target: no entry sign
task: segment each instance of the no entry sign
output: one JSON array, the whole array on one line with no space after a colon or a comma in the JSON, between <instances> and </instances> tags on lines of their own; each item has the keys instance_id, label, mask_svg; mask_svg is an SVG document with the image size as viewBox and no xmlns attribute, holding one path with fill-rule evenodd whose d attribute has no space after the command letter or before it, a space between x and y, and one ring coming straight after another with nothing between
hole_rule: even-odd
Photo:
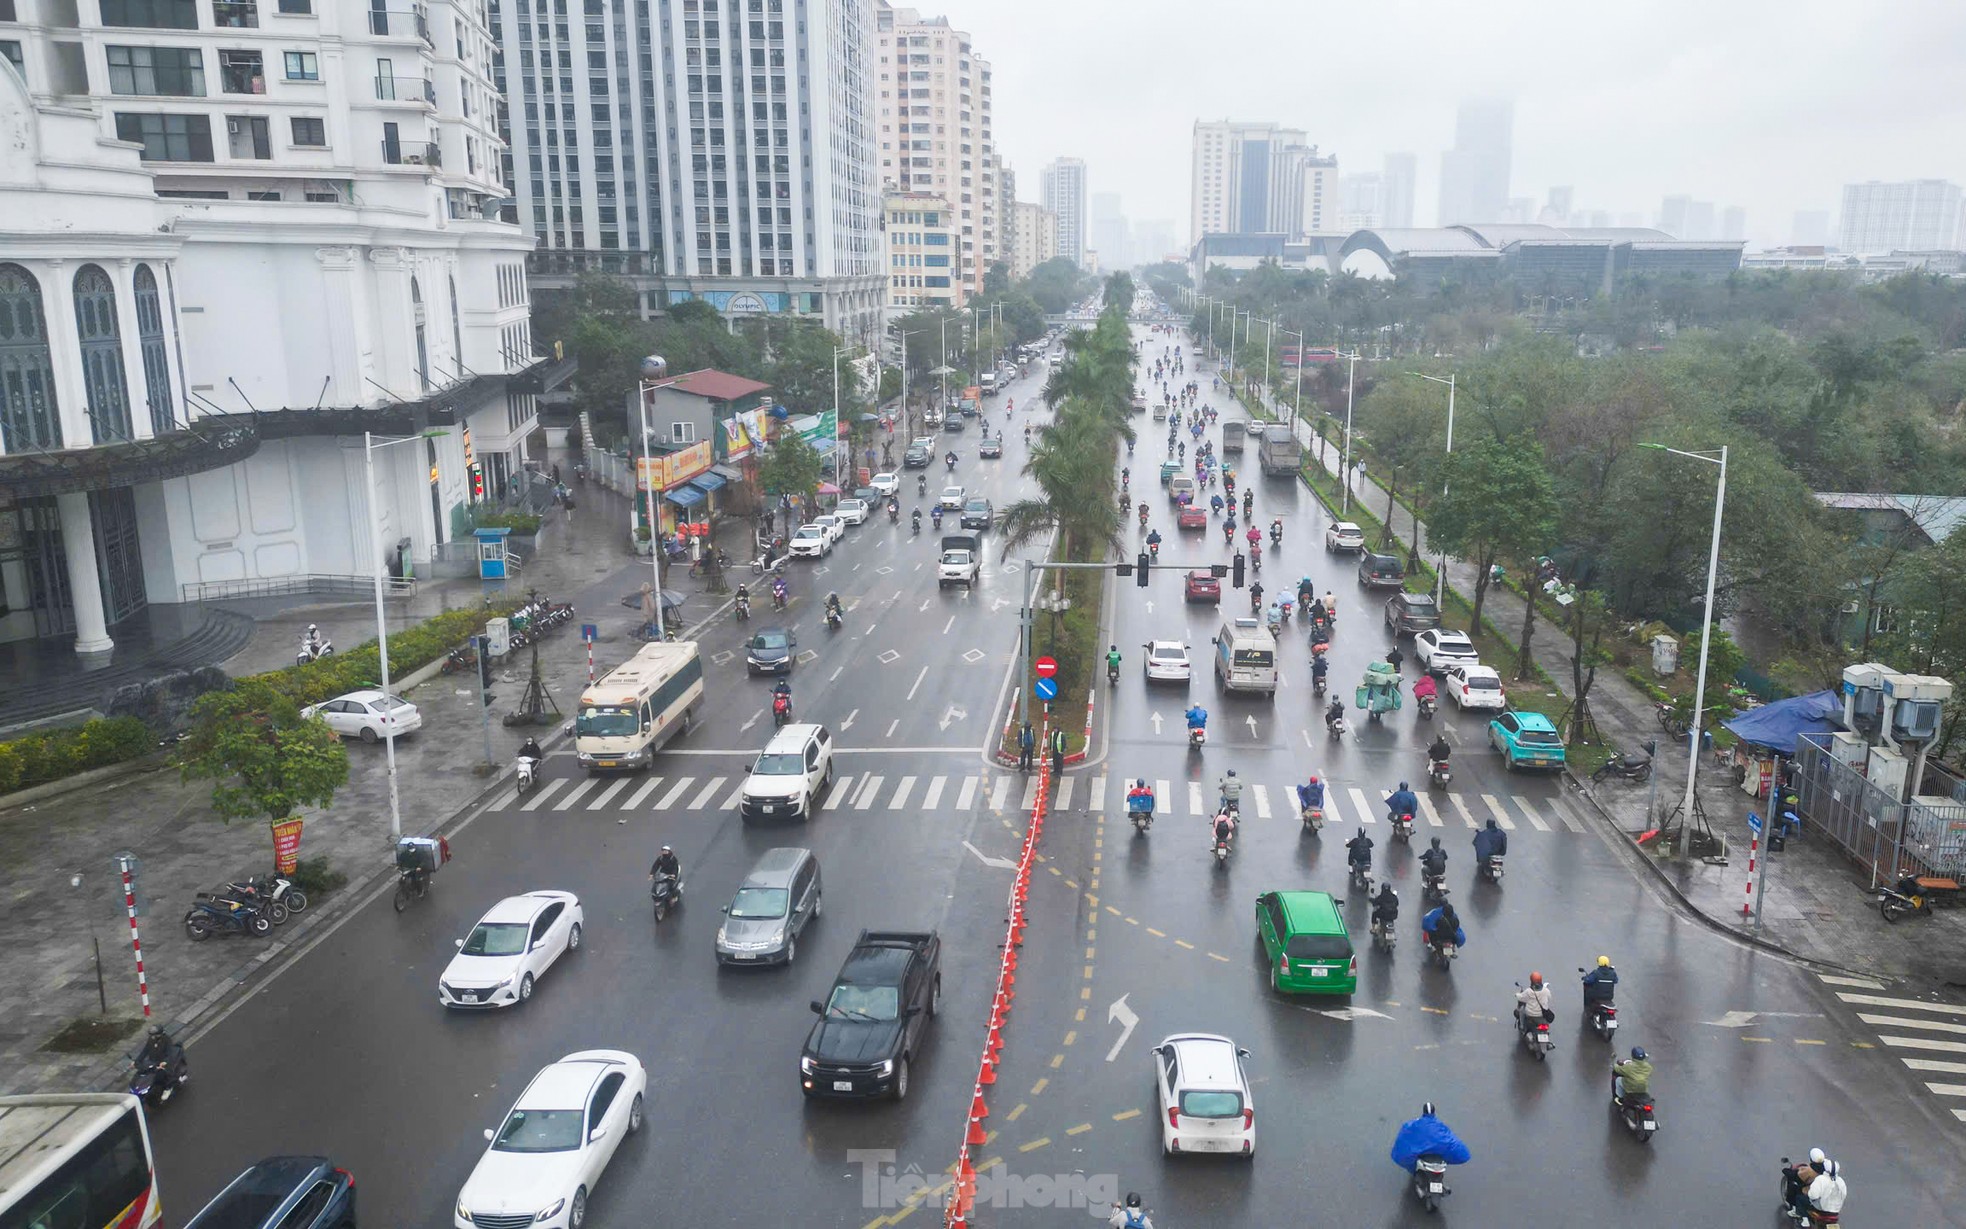
<instances>
[{"instance_id":1,"label":"no entry sign","mask_svg":"<svg viewBox=\"0 0 1966 1229\"><path fill-rule=\"evenodd\" d=\"M1058 667L1056 660L1049 656L1040 656L1033 664L1034 671L1040 678L1049 679L1056 674Z\"/></svg>"}]
</instances>

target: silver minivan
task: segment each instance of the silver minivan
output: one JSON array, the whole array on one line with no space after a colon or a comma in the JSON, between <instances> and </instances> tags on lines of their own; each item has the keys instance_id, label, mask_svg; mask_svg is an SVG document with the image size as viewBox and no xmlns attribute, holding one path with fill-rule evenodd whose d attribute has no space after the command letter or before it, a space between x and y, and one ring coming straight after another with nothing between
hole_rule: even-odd
<instances>
[{"instance_id":1,"label":"silver minivan","mask_svg":"<svg viewBox=\"0 0 1966 1229\"><path fill-rule=\"evenodd\" d=\"M778 847L767 850L741 882L729 904L723 907L724 920L717 931L715 951L719 964L793 963L798 936L809 922L819 916L822 908L822 886L819 864L811 851L800 847Z\"/></svg>"}]
</instances>

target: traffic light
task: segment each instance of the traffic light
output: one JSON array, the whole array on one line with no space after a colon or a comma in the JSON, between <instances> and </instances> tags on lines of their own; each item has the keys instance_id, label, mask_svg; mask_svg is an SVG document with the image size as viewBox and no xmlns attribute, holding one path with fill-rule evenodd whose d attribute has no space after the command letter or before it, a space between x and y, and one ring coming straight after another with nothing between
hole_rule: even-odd
<instances>
[{"instance_id":1,"label":"traffic light","mask_svg":"<svg viewBox=\"0 0 1966 1229\"><path fill-rule=\"evenodd\" d=\"M479 466L474 466L470 468L471 490L471 496L474 501L482 501L485 496L484 470Z\"/></svg>"},{"instance_id":2,"label":"traffic light","mask_svg":"<svg viewBox=\"0 0 1966 1229\"><path fill-rule=\"evenodd\" d=\"M493 698L490 689L492 685L491 661L486 638L477 637L477 661L478 671L484 703L489 704Z\"/></svg>"},{"instance_id":3,"label":"traffic light","mask_svg":"<svg viewBox=\"0 0 1966 1229\"><path fill-rule=\"evenodd\" d=\"M1245 588L1245 555L1239 551L1233 557L1232 582L1234 588L1239 590Z\"/></svg>"},{"instance_id":4,"label":"traffic light","mask_svg":"<svg viewBox=\"0 0 1966 1229\"><path fill-rule=\"evenodd\" d=\"M1148 587L1149 581L1150 555L1145 552L1140 552L1137 557L1135 567L1136 583L1138 587Z\"/></svg>"}]
</instances>

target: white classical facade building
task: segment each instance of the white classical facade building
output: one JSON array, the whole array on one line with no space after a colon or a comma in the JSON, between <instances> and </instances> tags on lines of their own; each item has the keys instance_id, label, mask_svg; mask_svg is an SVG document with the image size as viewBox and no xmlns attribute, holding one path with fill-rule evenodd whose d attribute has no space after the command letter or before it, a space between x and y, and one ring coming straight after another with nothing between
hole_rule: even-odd
<instances>
[{"instance_id":1,"label":"white classical facade building","mask_svg":"<svg viewBox=\"0 0 1966 1229\"><path fill-rule=\"evenodd\" d=\"M256 582L311 575L368 575L375 563L370 525L379 526L389 570L411 573L468 530L468 504L498 491L523 462L540 367L532 358L525 262L532 241L496 216L503 195L487 9L478 1L381 8L303 0L0 0L0 410L0 640L71 635L80 653L111 649L115 624L151 604L196 600ZM375 451L375 487L366 479L363 433L424 438Z\"/></svg>"}]
</instances>

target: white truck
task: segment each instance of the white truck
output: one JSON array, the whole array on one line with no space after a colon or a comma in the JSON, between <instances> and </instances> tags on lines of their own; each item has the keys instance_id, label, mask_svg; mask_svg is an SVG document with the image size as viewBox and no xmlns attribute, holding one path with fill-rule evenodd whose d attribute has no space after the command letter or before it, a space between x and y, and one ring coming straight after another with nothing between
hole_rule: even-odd
<instances>
[{"instance_id":1,"label":"white truck","mask_svg":"<svg viewBox=\"0 0 1966 1229\"><path fill-rule=\"evenodd\" d=\"M980 575L981 553L979 536L972 534L952 534L943 536L937 570L938 588L944 588L957 583L973 590Z\"/></svg>"}]
</instances>

